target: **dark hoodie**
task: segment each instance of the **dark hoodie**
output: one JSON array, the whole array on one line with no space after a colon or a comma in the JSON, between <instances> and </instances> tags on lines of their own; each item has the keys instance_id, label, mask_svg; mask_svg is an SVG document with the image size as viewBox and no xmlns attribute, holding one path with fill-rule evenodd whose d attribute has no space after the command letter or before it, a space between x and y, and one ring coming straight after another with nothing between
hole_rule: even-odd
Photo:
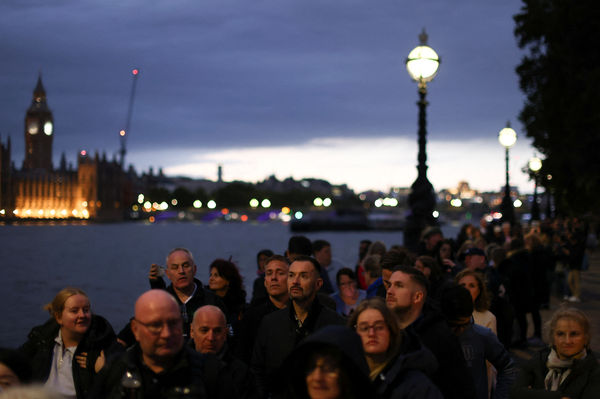
<instances>
[{"instance_id":1,"label":"dark hoodie","mask_svg":"<svg viewBox=\"0 0 600 399\"><path fill-rule=\"evenodd\" d=\"M389 365L377 376L373 382L376 392L381 399L405 399L413 398L418 399L422 398L429 399L443 399L443 396L439 390L429 378L437 369L438 363L431 351L422 345L417 337L412 333L402 331L402 343L397 357L391 361Z\"/></svg>"},{"instance_id":2,"label":"dark hoodie","mask_svg":"<svg viewBox=\"0 0 600 399\"><path fill-rule=\"evenodd\" d=\"M341 356L340 374L341 396L345 399L373 397L369 377L369 370L366 362L360 337L354 331L347 327L338 325L330 325L321 329L304 339L285 360L282 369L285 375L287 389L283 397L292 399L308 397L306 385L306 375L307 363L312 355L323 350L333 350Z\"/></svg>"},{"instance_id":3,"label":"dark hoodie","mask_svg":"<svg viewBox=\"0 0 600 399\"><path fill-rule=\"evenodd\" d=\"M90 327L77 347L75 353L76 357L83 352L87 352L86 368L80 367L77 361L73 357L72 370L74 383L78 399L86 398L95 376L95 363L101 352L104 351L107 364L112 356L122 351L122 347L117 343L115 333L107 320L97 315L93 315ZM28 336L28 341L19 349L29 360L33 372L32 376L34 381L45 382L48 378L50 371L55 343L60 327L53 317L44 324L33 328Z\"/></svg>"}]
</instances>

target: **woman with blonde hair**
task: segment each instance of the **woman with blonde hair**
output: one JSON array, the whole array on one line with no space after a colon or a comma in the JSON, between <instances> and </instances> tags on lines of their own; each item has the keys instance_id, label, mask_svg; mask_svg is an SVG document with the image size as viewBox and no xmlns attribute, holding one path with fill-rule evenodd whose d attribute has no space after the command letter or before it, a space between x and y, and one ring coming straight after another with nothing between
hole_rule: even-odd
<instances>
[{"instance_id":1,"label":"woman with blonde hair","mask_svg":"<svg viewBox=\"0 0 600 399\"><path fill-rule=\"evenodd\" d=\"M28 340L19 350L29 359L33 374L33 380L44 383L48 387L60 393L65 398L73 398L82 399L86 397L97 372L103 367L106 358L121 348L117 343L115 334L111 326L106 319L91 313L90 301L86 293L79 288L67 287L60 291L51 302L44 307L50 313L51 317L45 324L33 328L28 336Z\"/></svg>"},{"instance_id":2,"label":"woman with blonde hair","mask_svg":"<svg viewBox=\"0 0 600 399\"><path fill-rule=\"evenodd\" d=\"M437 363L432 353L421 345L419 340L414 336L400 329L396 316L387 306L383 299L379 297L374 297L362 301L352 314L348 325L355 330L361 338L374 389L377 396L382 399L393 398L442 398L442 394L429 378L428 375L432 374L435 370Z\"/></svg>"},{"instance_id":3,"label":"woman with blonde hair","mask_svg":"<svg viewBox=\"0 0 600 399\"><path fill-rule=\"evenodd\" d=\"M554 313L548 325L550 347L534 354L533 358L523 365L511 392L511 397L515 399L528 398L551 398L590 399L600 397L600 366L596 357L589 347L591 336L589 318L580 310L572 308L561 308Z\"/></svg>"},{"instance_id":4,"label":"woman with blonde hair","mask_svg":"<svg viewBox=\"0 0 600 399\"><path fill-rule=\"evenodd\" d=\"M491 300L489 292L485 283L484 277L481 272L464 269L455 277L455 282L460 285L464 286L470 293L473 300L473 307L474 305L473 315L474 323L489 328L497 335L497 330L496 317L489 310Z\"/></svg>"}]
</instances>

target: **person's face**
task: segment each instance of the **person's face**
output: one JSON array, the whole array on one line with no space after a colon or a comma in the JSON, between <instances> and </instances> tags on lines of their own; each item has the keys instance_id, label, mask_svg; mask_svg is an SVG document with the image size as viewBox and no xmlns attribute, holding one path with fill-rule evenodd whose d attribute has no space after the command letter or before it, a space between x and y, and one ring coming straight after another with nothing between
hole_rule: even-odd
<instances>
[{"instance_id":1,"label":"person's face","mask_svg":"<svg viewBox=\"0 0 600 399\"><path fill-rule=\"evenodd\" d=\"M0 391L9 387L13 386L20 385L20 381L17 375L8 367L4 364L0 362Z\"/></svg>"},{"instance_id":2,"label":"person's face","mask_svg":"<svg viewBox=\"0 0 600 399\"><path fill-rule=\"evenodd\" d=\"M392 270L386 269L382 269L382 281L386 290L389 289L391 282L390 284L390 279L393 272Z\"/></svg>"},{"instance_id":3,"label":"person's face","mask_svg":"<svg viewBox=\"0 0 600 399\"><path fill-rule=\"evenodd\" d=\"M365 354L368 356L379 355L385 354L389 348L390 342L390 332L385 321L383 316L379 310L369 308L360 313L357 319L356 330L361 338Z\"/></svg>"},{"instance_id":4,"label":"person's face","mask_svg":"<svg viewBox=\"0 0 600 399\"><path fill-rule=\"evenodd\" d=\"M568 358L582 351L588 342L588 338L580 324L574 320L569 318L562 318L557 321L553 336L553 343L559 358L563 359Z\"/></svg>"},{"instance_id":5,"label":"person's face","mask_svg":"<svg viewBox=\"0 0 600 399\"><path fill-rule=\"evenodd\" d=\"M314 360L310 362L308 368L306 376L306 384L308 395L311 399L335 399L340 397L341 393L339 378L339 366L330 358L322 356L317 356Z\"/></svg>"},{"instance_id":6,"label":"person's face","mask_svg":"<svg viewBox=\"0 0 600 399\"><path fill-rule=\"evenodd\" d=\"M332 256L331 247L329 246L325 246L319 251L314 253L316 259L322 267L326 267L330 265L332 260Z\"/></svg>"},{"instance_id":7,"label":"person's face","mask_svg":"<svg viewBox=\"0 0 600 399\"><path fill-rule=\"evenodd\" d=\"M138 312L136 310L136 316L131 323L131 328L136 340L139 344L144 356L157 360L172 358L180 351L184 343L183 332L183 327L180 310L175 302L162 300L153 302Z\"/></svg>"},{"instance_id":8,"label":"person's face","mask_svg":"<svg viewBox=\"0 0 600 399\"><path fill-rule=\"evenodd\" d=\"M270 296L277 297L282 295L288 291L288 287L287 283L288 277L288 266L284 261L274 260L265 265L265 282L264 282L267 292Z\"/></svg>"},{"instance_id":9,"label":"person's face","mask_svg":"<svg viewBox=\"0 0 600 399\"><path fill-rule=\"evenodd\" d=\"M415 263L415 268L419 270L429 279L431 274L431 269L425 266L420 260L416 260Z\"/></svg>"},{"instance_id":10,"label":"person's face","mask_svg":"<svg viewBox=\"0 0 600 399\"><path fill-rule=\"evenodd\" d=\"M357 285L356 281L349 276L344 274L341 274L339 280L339 291L341 296L347 298L352 298L356 295L357 291Z\"/></svg>"},{"instance_id":11,"label":"person's face","mask_svg":"<svg viewBox=\"0 0 600 399\"><path fill-rule=\"evenodd\" d=\"M200 311L194 318L190 332L191 337L194 341L196 351L203 353L218 353L223 347L226 341L227 333L226 323L223 315L216 311Z\"/></svg>"},{"instance_id":12,"label":"person's face","mask_svg":"<svg viewBox=\"0 0 600 399\"><path fill-rule=\"evenodd\" d=\"M217 292L221 292L226 291L229 285L229 282L219 274L218 269L214 267L210 269L209 284L209 288L213 291Z\"/></svg>"},{"instance_id":13,"label":"person's face","mask_svg":"<svg viewBox=\"0 0 600 399\"><path fill-rule=\"evenodd\" d=\"M165 273L172 283L174 288L180 290L184 290L190 287L194 282L194 278L196 271L196 266L186 252L182 251L175 251L167 258L167 267Z\"/></svg>"},{"instance_id":14,"label":"person's face","mask_svg":"<svg viewBox=\"0 0 600 399\"><path fill-rule=\"evenodd\" d=\"M265 254L260 254L258 257L257 262L258 268L260 271L264 271L266 260L270 257Z\"/></svg>"},{"instance_id":15,"label":"person's face","mask_svg":"<svg viewBox=\"0 0 600 399\"><path fill-rule=\"evenodd\" d=\"M322 280L318 274L313 264L309 261L295 261L289 266L288 281L288 291L291 299L297 302L301 302L312 301L318 290L322 285Z\"/></svg>"},{"instance_id":16,"label":"person's face","mask_svg":"<svg viewBox=\"0 0 600 399\"><path fill-rule=\"evenodd\" d=\"M450 245L448 244L443 244L440 248L440 258L443 259L450 259L452 254L452 250Z\"/></svg>"},{"instance_id":17,"label":"person's face","mask_svg":"<svg viewBox=\"0 0 600 399\"><path fill-rule=\"evenodd\" d=\"M436 245L439 241L443 240L443 236L441 234L437 233L432 235L426 239L426 247L428 250L432 250Z\"/></svg>"},{"instance_id":18,"label":"person's face","mask_svg":"<svg viewBox=\"0 0 600 399\"><path fill-rule=\"evenodd\" d=\"M466 276L465 276L459 280L459 284L466 288L470 293L473 301L475 301L480 294L480 288L476 278L474 276L468 275Z\"/></svg>"},{"instance_id":19,"label":"person's face","mask_svg":"<svg viewBox=\"0 0 600 399\"><path fill-rule=\"evenodd\" d=\"M475 255L467 255L465 258L465 265L467 269L472 270L477 270L484 269L485 267L485 257L481 255L473 254Z\"/></svg>"},{"instance_id":20,"label":"person's face","mask_svg":"<svg viewBox=\"0 0 600 399\"><path fill-rule=\"evenodd\" d=\"M56 320L64 332L77 336L83 336L91 325L91 313L89 300L85 295L77 294L70 297L65 301L64 308L60 315L56 315Z\"/></svg>"},{"instance_id":21,"label":"person's face","mask_svg":"<svg viewBox=\"0 0 600 399\"><path fill-rule=\"evenodd\" d=\"M418 298L416 294L415 286L409 275L400 271L392 272L390 279L390 286L386 294L386 303L389 308L397 310L406 310L410 309Z\"/></svg>"}]
</instances>

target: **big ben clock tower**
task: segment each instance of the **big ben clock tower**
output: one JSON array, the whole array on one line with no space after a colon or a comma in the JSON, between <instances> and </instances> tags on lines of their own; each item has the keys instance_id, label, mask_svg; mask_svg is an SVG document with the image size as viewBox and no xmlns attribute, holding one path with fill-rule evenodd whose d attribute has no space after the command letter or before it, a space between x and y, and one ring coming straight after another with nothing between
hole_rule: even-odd
<instances>
[{"instance_id":1,"label":"big ben clock tower","mask_svg":"<svg viewBox=\"0 0 600 399\"><path fill-rule=\"evenodd\" d=\"M43 169L48 171L52 171L52 145L54 129L52 114L46 102L46 93L41 80L41 75L34 90L32 103L27 111L25 119L25 135L26 151L23 165L23 169Z\"/></svg>"}]
</instances>

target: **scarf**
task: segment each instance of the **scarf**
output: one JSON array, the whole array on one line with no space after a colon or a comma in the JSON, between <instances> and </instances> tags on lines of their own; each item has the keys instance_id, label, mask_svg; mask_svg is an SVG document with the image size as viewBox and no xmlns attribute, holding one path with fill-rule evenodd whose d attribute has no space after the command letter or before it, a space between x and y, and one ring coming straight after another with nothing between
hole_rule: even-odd
<instances>
[{"instance_id":1,"label":"scarf","mask_svg":"<svg viewBox=\"0 0 600 399\"><path fill-rule=\"evenodd\" d=\"M585 348L577 354L567 359L560 359L557 354L554 348L552 348L547 360L546 365L549 370L544 381L546 390L551 391L557 391L560 386L571 372L571 369L575 360L586 358L587 352Z\"/></svg>"}]
</instances>

